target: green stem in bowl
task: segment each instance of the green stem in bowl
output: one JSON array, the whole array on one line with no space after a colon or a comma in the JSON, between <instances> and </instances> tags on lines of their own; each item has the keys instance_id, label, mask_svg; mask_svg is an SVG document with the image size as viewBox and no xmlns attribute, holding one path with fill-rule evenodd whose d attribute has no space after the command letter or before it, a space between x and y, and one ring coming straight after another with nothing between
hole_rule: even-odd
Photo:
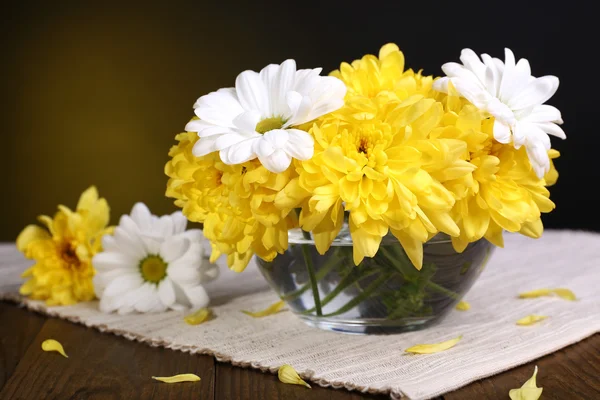
<instances>
[{"instance_id":1,"label":"green stem in bowl","mask_svg":"<svg viewBox=\"0 0 600 400\"><path fill-rule=\"evenodd\" d=\"M339 315L344 313L350 310L365 300L369 297L380 288L381 285L385 284L392 274L388 273L382 275L374 281L359 295L351 300L339 309L323 316L328 317Z\"/></svg>"},{"instance_id":2,"label":"green stem in bowl","mask_svg":"<svg viewBox=\"0 0 600 400\"><path fill-rule=\"evenodd\" d=\"M408 279L412 279L418 277L419 271L415 269L412 263L408 262L402 263L398 259L402 254L399 252L395 252L397 257L394 257L385 247L381 246L380 251L391 264L395 268L399 271L401 275ZM429 280L424 284L430 289L442 293L449 297L453 299L460 300L460 296L456 293L437 284ZM408 258L402 257L406 259Z\"/></svg>"},{"instance_id":3,"label":"green stem in bowl","mask_svg":"<svg viewBox=\"0 0 600 400\"><path fill-rule=\"evenodd\" d=\"M365 274L357 276L352 274L345 276L331 292L327 296L322 299L321 305L325 306L344 290L354 284L365 278L375 274L380 271L370 271ZM314 312L316 308L312 308L304 311L302 314L310 314Z\"/></svg>"},{"instance_id":4,"label":"green stem in bowl","mask_svg":"<svg viewBox=\"0 0 600 400\"><path fill-rule=\"evenodd\" d=\"M345 259L339 258L338 252L339 248L335 248L334 252L328 259L324 265L317 271L315 275L317 281L324 279L331 271L341 263ZM311 288L311 282L309 281L298 289L283 296L282 300L286 301L290 301L294 300L298 298L309 289ZM325 304L323 300L321 303L323 307ZM312 310L314 311L314 307Z\"/></svg>"},{"instance_id":5,"label":"green stem in bowl","mask_svg":"<svg viewBox=\"0 0 600 400\"><path fill-rule=\"evenodd\" d=\"M310 253L310 249L308 244L302 244L301 246L311 285L315 306L317 316L322 316L322 311L320 297L316 278L311 256Z\"/></svg>"}]
</instances>

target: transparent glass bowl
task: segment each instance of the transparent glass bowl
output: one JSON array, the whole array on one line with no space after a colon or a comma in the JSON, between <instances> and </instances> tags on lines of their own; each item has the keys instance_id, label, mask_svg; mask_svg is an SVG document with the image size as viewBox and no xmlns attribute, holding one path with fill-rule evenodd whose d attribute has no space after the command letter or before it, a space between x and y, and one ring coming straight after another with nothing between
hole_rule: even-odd
<instances>
[{"instance_id":1,"label":"transparent glass bowl","mask_svg":"<svg viewBox=\"0 0 600 400\"><path fill-rule=\"evenodd\" d=\"M305 238L301 230L292 230L289 234L289 249L270 262L258 259L259 269L272 287L294 313L309 325L327 330L360 334L377 334L396 333L421 329L437 321L449 312L470 288L481 272L493 250L493 245L484 239L472 243L461 253L455 252L449 237L445 235L437 235L423 246L424 257L423 266L420 271L413 266L397 239L390 235L384 238L375 257L364 259L358 266L354 265L352 254L352 240L348 231L344 229L324 256L318 253L312 240Z\"/></svg>"}]
</instances>

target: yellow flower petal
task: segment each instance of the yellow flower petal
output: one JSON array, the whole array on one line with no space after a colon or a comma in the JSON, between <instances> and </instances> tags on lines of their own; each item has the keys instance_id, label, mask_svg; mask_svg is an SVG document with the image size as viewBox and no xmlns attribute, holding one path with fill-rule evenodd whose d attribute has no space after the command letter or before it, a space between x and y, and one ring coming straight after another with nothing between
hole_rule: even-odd
<instances>
[{"instance_id":1,"label":"yellow flower petal","mask_svg":"<svg viewBox=\"0 0 600 400\"><path fill-rule=\"evenodd\" d=\"M462 335L458 337L444 342L431 344L420 344L410 347L404 351L411 353L424 354L430 354L435 353L449 349L453 347L462 339Z\"/></svg>"},{"instance_id":2,"label":"yellow flower petal","mask_svg":"<svg viewBox=\"0 0 600 400\"><path fill-rule=\"evenodd\" d=\"M556 295L561 298L566 300L575 301L577 300L576 296L571 290L564 288L548 289L550 288L544 288L522 293L519 294L519 298L534 298L546 296L551 296Z\"/></svg>"},{"instance_id":3,"label":"yellow flower petal","mask_svg":"<svg viewBox=\"0 0 600 400\"><path fill-rule=\"evenodd\" d=\"M303 380L299 376L292 366L286 364L280 367L278 372L278 376L279 380L283 383L289 384L293 384L302 385L311 388L311 386Z\"/></svg>"},{"instance_id":4,"label":"yellow flower petal","mask_svg":"<svg viewBox=\"0 0 600 400\"><path fill-rule=\"evenodd\" d=\"M254 312L243 310L241 311L245 314L256 318L261 317L263 317L278 313L284 307L285 303L283 300L281 300L271 305L265 309L260 311Z\"/></svg>"},{"instance_id":5,"label":"yellow flower petal","mask_svg":"<svg viewBox=\"0 0 600 400\"><path fill-rule=\"evenodd\" d=\"M195 312L184 317L185 322L190 325L197 325L202 323L208 321L214 317L211 309L205 308L201 308Z\"/></svg>"},{"instance_id":6,"label":"yellow flower petal","mask_svg":"<svg viewBox=\"0 0 600 400\"><path fill-rule=\"evenodd\" d=\"M534 290L527 292L521 293L519 294L519 298L535 298L545 296L550 296L552 293L551 289L543 288L545 289L540 289Z\"/></svg>"},{"instance_id":7,"label":"yellow flower petal","mask_svg":"<svg viewBox=\"0 0 600 400\"><path fill-rule=\"evenodd\" d=\"M469 303L465 301L461 301L454 307L458 310L462 311L466 311L470 309L471 307Z\"/></svg>"},{"instance_id":8,"label":"yellow flower petal","mask_svg":"<svg viewBox=\"0 0 600 400\"><path fill-rule=\"evenodd\" d=\"M511 389L509 392L509 396L511 400L538 400L542 394L543 388L538 388L536 385L536 378L538 370L537 365L531 378L524 383L520 389Z\"/></svg>"},{"instance_id":9,"label":"yellow flower petal","mask_svg":"<svg viewBox=\"0 0 600 400\"><path fill-rule=\"evenodd\" d=\"M564 288L557 288L552 290L552 292L561 298L567 300L572 301L576 301L577 299L575 295L571 290Z\"/></svg>"},{"instance_id":10,"label":"yellow flower petal","mask_svg":"<svg viewBox=\"0 0 600 400\"><path fill-rule=\"evenodd\" d=\"M529 315L525 317L520 319L516 322L517 325L524 326L529 326L548 318L547 316L535 315Z\"/></svg>"},{"instance_id":11,"label":"yellow flower petal","mask_svg":"<svg viewBox=\"0 0 600 400\"><path fill-rule=\"evenodd\" d=\"M62 345L57 341L53 339L48 339L48 340L43 341L41 346L43 351L49 352L50 351L55 351L59 353L65 357L66 358L68 358L67 354L66 354Z\"/></svg>"},{"instance_id":12,"label":"yellow flower petal","mask_svg":"<svg viewBox=\"0 0 600 400\"><path fill-rule=\"evenodd\" d=\"M201 379L201 378L194 374L187 373L189 374L180 374L168 377L157 377L153 376L152 379L166 383L194 382L202 380Z\"/></svg>"}]
</instances>

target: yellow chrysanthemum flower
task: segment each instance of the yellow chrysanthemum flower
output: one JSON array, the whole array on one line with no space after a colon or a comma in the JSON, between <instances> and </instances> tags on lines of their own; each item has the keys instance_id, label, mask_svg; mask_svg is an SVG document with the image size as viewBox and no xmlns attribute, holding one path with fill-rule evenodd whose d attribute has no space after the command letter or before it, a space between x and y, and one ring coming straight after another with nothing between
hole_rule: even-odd
<instances>
[{"instance_id":1,"label":"yellow chrysanthemum flower","mask_svg":"<svg viewBox=\"0 0 600 400\"><path fill-rule=\"evenodd\" d=\"M170 150L171 159L166 165L165 172L169 178L166 195L176 199L175 204L183 209L184 215L192 221L204 223L204 236L211 241L212 248L211 261L215 261L221 254L227 255L228 265L234 270L239 272L245 268L253 254L270 261L279 253L283 253L288 247L288 230L297 226L297 218L289 209L283 211L274 206L276 194L285 187L295 173L292 167L279 174L269 172L257 159L236 165L227 165L222 162L217 152L196 158L192 153L192 149L198 138L195 132L180 133L175 139L180 142Z\"/></svg>"},{"instance_id":2,"label":"yellow chrysanthemum flower","mask_svg":"<svg viewBox=\"0 0 600 400\"><path fill-rule=\"evenodd\" d=\"M45 300L48 305L68 305L83 301L90 301L95 297L92 279L95 273L90 259L101 250L101 237L112 229L107 227L109 220L109 207L105 199L99 197L95 187L90 187L81 196L74 212L61 204L53 219L47 216L40 216L39 220L46 225L47 230L35 225L28 225L17 238L17 247L27 258L35 260L35 264L24 272L22 278L29 278L20 289L20 293L37 300Z\"/></svg>"},{"instance_id":3,"label":"yellow chrysanthemum flower","mask_svg":"<svg viewBox=\"0 0 600 400\"><path fill-rule=\"evenodd\" d=\"M511 145L504 145L494 140L493 135L494 118L488 118L478 111L466 100L459 97L450 84L448 95L444 95L439 99L445 104L443 122L448 127L439 134L444 137L454 137L468 142L469 162L475 167L473 172L457 181L448 181L443 184L456 195L456 203L451 214L460 228L460 235L452 238L456 251L463 251L469 243L484 238L498 246L503 247L502 231L518 232L534 238L540 237L543 227L540 217L541 213L551 212L555 205L549 198L549 192L546 187L555 182L558 176L553 164L545 179L538 179L529 161L525 148L516 149ZM560 154L552 149L549 153L550 158L556 158ZM460 126L463 130L453 129Z\"/></svg>"},{"instance_id":4,"label":"yellow chrysanthemum flower","mask_svg":"<svg viewBox=\"0 0 600 400\"><path fill-rule=\"evenodd\" d=\"M390 231L401 243L415 266L420 269L422 262L422 244L439 231L455 236L460 232L449 213L455 202L453 194L441 183L460 178L470 173L475 167L466 161L467 145L464 141L450 138L432 138L431 134L441 123L443 115L443 104L430 97L432 79L410 70L404 71L404 57L396 45L389 44L381 48L379 58L368 55L350 65L345 63L333 75L343 80L348 87L345 107L319 119L310 130L315 139L315 153L312 159L296 163L299 178L292 180L276 201L279 207L302 206L300 224L304 230L313 232L318 252L325 253L342 226L344 210L349 212L349 225L353 241L354 260L357 265L365 256L374 257L382 239Z\"/></svg>"}]
</instances>

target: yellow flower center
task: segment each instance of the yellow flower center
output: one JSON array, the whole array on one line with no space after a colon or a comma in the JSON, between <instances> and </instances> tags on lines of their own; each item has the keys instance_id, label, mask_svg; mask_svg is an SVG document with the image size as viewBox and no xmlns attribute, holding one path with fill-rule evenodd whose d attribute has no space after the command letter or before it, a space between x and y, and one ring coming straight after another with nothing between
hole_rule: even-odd
<instances>
[{"instance_id":1,"label":"yellow flower center","mask_svg":"<svg viewBox=\"0 0 600 400\"><path fill-rule=\"evenodd\" d=\"M157 255L150 255L143 259L140 263L140 268L143 279L146 281L154 283L158 283L165 278L168 265L169 264L165 263L161 257Z\"/></svg>"},{"instance_id":2,"label":"yellow flower center","mask_svg":"<svg viewBox=\"0 0 600 400\"><path fill-rule=\"evenodd\" d=\"M257 123L256 128L255 126L255 131L261 134L263 134L269 131L276 129L281 129L285 122L282 117L273 117L271 118L266 118Z\"/></svg>"},{"instance_id":3,"label":"yellow flower center","mask_svg":"<svg viewBox=\"0 0 600 400\"><path fill-rule=\"evenodd\" d=\"M63 244L61 251L61 256L64 261L69 265L71 265L76 266L80 264L80 262L79 258L76 253L76 251L73 245L72 244L67 242Z\"/></svg>"}]
</instances>

